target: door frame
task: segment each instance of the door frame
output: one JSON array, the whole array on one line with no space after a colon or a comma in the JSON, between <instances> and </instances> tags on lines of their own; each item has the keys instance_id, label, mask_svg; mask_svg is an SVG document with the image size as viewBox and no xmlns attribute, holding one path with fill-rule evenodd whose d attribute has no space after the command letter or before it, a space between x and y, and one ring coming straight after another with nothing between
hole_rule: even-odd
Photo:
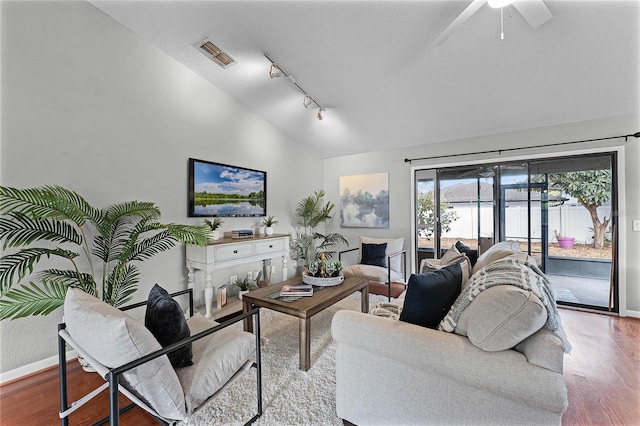
<instances>
[{"instance_id":1,"label":"door frame","mask_svg":"<svg viewBox=\"0 0 640 426\"><path fill-rule=\"evenodd\" d=\"M443 159L436 159L432 164L425 160L419 165L411 165L410 172L411 199L410 204L412 245L410 259L411 271L415 271L417 266L416 261L416 242L414 237L416 233L415 202L415 171L423 169L432 169L461 166L486 164L491 162L500 163L522 160L543 159L591 154L616 153L617 163L614 168L617 172L615 178L617 182L617 202L618 212L626 212L625 150L623 146L611 146L613 147L590 148L571 150L560 150L542 153L522 154L512 155L508 153L502 153L496 150L494 156L488 156L481 159L473 159L439 162ZM626 265L627 251L627 219L620 215L617 219L617 244L616 251L617 259L612 259L612 262L617 262L616 267L618 278L618 315L623 317L627 316L626 302L627 298L627 278L626 269L620 265ZM531 149L534 153L538 149ZM528 150L524 147L523 152Z\"/></svg>"}]
</instances>

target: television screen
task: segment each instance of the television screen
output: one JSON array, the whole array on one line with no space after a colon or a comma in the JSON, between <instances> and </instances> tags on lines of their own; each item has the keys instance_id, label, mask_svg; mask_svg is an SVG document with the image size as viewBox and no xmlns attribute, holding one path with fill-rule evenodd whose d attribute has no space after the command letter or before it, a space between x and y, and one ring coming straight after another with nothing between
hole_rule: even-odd
<instances>
[{"instance_id":1,"label":"television screen","mask_svg":"<svg viewBox=\"0 0 640 426\"><path fill-rule=\"evenodd\" d=\"M266 172L189 158L189 185L188 216L193 217L253 217L266 216Z\"/></svg>"}]
</instances>

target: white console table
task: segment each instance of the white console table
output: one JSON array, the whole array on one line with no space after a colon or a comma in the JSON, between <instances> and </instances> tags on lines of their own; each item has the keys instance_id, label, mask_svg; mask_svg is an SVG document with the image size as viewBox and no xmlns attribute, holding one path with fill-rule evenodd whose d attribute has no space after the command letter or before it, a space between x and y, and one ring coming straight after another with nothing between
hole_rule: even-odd
<instances>
[{"instance_id":1,"label":"white console table","mask_svg":"<svg viewBox=\"0 0 640 426\"><path fill-rule=\"evenodd\" d=\"M275 234L267 236L259 236L243 239L234 239L227 235L219 240L212 241L206 246L186 245L186 265L188 272L188 287L195 289L196 278L195 269L204 271L205 316L209 318L212 316L212 306L214 290L212 284L211 273L215 270L262 260L269 260L278 256L282 256L283 280L288 279L287 265L289 253L289 234Z\"/></svg>"}]
</instances>

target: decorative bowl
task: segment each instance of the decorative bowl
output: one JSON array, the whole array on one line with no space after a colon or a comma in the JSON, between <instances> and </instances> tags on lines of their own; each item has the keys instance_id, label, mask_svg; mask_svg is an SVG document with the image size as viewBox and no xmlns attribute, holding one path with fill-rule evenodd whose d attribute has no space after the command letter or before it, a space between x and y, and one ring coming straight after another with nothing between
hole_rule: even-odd
<instances>
[{"instance_id":1,"label":"decorative bowl","mask_svg":"<svg viewBox=\"0 0 640 426\"><path fill-rule=\"evenodd\" d=\"M309 276L305 270L302 276L302 281L307 284L324 287L335 286L343 283L344 279L344 276L341 271L337 277L322 278L318 277Z\"/></svg>"}]
</instances>

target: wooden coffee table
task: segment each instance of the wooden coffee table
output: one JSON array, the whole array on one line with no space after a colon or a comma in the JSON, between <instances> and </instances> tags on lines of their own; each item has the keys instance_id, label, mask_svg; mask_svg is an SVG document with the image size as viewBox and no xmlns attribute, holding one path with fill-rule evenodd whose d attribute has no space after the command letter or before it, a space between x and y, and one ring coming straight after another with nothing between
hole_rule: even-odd
<instances>
[{"instance_id":1,"label":"wooden coffee table","mask_svg":"<svg viewBox=\"0 0 640 426\"><path fill-rule=\"evenodd\" d=\"M310 341L311 317L357 291L361 291L361 311L367 314L369 307L369 301L368 280L364 278L346 278L342 284L336 286L323 288L314 292L313 296L306 296L291 302L270 298L269 296L279 292L283 285L302 284L301 277L296 277L281 283L253 290L242 296L243 311L247 312L256 307L260 307L269 309L299 318L299 370L307 371L310 367ZM244 331L253 332L253 319L244 319Z\"/></svg>"}]
</instances>

